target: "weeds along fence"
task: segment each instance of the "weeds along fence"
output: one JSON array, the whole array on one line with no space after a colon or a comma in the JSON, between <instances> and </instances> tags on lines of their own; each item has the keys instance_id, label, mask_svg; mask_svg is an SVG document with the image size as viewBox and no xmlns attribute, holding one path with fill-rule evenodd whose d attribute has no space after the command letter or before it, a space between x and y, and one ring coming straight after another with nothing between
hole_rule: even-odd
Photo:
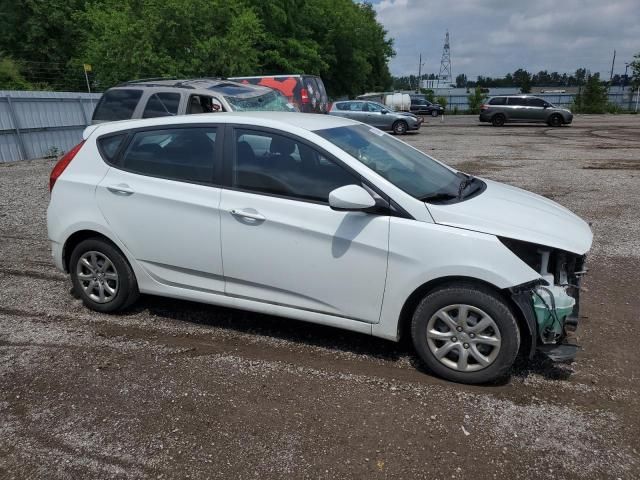
<instances>
[{"instance_id":1,"label":"weeds along fence","mask_svg":"<svg viewBox=\"0 0 640 480\"><path fill-rule=\"evenodd\" d=\"M76 92L14 91L0 91L0 162L5 162L55 156L67 151L80 141L84 129L90 122L96 104L101 95Z\"/></svg>"}]
</instances>

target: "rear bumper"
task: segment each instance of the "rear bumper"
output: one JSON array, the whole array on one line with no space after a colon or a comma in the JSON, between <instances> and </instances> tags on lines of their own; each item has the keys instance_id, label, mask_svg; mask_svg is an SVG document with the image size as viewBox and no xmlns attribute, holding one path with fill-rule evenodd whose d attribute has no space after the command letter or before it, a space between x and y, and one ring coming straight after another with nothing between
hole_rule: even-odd
<instances>
[{"instance_id":1,"label":"rear bumper","mask_svg":"<svg viewBox=\"0 0 640 480\"><path fill-rule=\"evenodd\" d=\"M57 242L50 240L51 249L51 253L53 261L57 269L64 272L65 271L63 259L63 248L61 244Z\"/></svg>"},{"instance_id":2,"label":"rear bumper","mask_svg":"<svg viewBox=\"0 0 640 480\"><path fill-rule=\"evenodd\" d=\"M484 122L490 122L491 120L491 115L487 113L480 113L479 117L479 121Z\"/></svg>"}]
</instances>

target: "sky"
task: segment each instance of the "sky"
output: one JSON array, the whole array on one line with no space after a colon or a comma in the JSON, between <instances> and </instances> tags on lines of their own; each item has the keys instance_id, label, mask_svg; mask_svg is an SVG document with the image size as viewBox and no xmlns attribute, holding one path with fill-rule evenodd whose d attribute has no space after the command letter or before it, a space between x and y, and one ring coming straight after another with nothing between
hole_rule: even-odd
<instances>
[{"instance_id":1,"label":"sky","mask_svg":"<svg viewBox=\"0 0 640 480\"><path fill-rule=\"evenodd\" d=\"M464 72L471 81L478 75L500 77L519 68L523 68L533 73L543 70L570 73L581 67L600 73L603 78L609 78L614 48L617 52L614 73L624 74L625 62L633 61L633 55L640 52L640 0L372 0L379 20L394 40L396 55L390 62L391 73L396 76L417 74L420 53L422 53L423 73L438 73L446 30L450 33L451 62L453 77Z\"/></svg>"}]
</instances>

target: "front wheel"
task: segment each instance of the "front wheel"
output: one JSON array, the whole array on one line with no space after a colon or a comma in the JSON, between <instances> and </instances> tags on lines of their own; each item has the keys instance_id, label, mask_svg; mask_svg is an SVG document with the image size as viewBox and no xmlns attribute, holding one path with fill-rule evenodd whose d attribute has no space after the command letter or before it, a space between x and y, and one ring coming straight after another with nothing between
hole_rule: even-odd
<instances>
[{"instance_id":1,"label":"front wheel","mask_svg":"<svg viewBox=\"0 0 640 480\"><path fill-rule=\"evenodd\" d=\"M392 130L393 128L393 132L397 135L402 135L406 133L408 129L408 124L404 121L396 121L393 125Z\"/></svg>"},{"instance_id":2,"label":"front wheel","mask_svg":"<svg viewBox=\"0 0 640 480\"><path fill-rule=\"evenodd\" d=\"M90 238L79 243L72 251L69 266L74 291L88 308L100 312L107 313L123 310L135 302L139 295L136 278L129 264L123 254L111 243L101 238Z\"/></svg>"},{"instance_id":3,"label":"front wheel","mask_svg":"<svg viewBox=\"0 0 640 480\"><path fill-rule=\"evenodd\" d=\"M558 127L562 126L563 122L563 121L560 115L556 114L555 114L550 117L548 122L550 126L554 127Z\"/></svg>"},{"instance_id":4,"label":"front wheel","mask_svg":"<svg viewBox=\"0 0 640 480\"><path fill-rule=\"evenodd\" d=\"M496 294L487 288L470 284L457 286L451 285L442 287L429 293L421 302L413 315L411 332L415 349L430 370L444 378L461 383L474 384L492 382L506 375L514 363L520 344L520 334L515 317L507 304Z\"/></svg>"},{"instance_id":5,"label":"front wheel","mask_svg":"<svg viewBox=\"0 0 640 480\"><path fill-rule=\"evenodd\" d=\"M438 117L439 114L437 110L432 110L431 112L431 116L434 117Z\"/></svg>"}]
</instances>

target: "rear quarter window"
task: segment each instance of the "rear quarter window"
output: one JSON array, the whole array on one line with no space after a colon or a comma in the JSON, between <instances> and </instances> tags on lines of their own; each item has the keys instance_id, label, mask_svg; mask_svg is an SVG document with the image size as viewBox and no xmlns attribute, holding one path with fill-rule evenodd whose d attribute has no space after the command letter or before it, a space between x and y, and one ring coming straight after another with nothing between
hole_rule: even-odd
<instances>
[{"instance_id":1,"label":"rear quarter window","mask_svg":"<svg viewBox=\"0 0 640 480\"><path fill-rule=\"evenodd\" d=\"M506 97L494 97L496 98L492 98L489 102L490 105L505 105L506 103Z\"/></svg>"},{"instance_id":2,"label":"rear quarter window","mask_svg":"<svg viewBox=\"0 0 640 480\"><path fill-rule=\"evenodd\" d=\"M104 93L99 102L94 112L93 120L108 121L124 120L131 118L142 95L142 90L134 89L113 89Z\"/></svg>"},{"instance_id":3,"label":"rear quarter window","mask_svg":"<svg viewBox=\"0 0 640 480\"><path fill-rule=\"evenodd\" d=\"M142 117L145 118L149 118L165 116L173 116L178 114L178 109L180 101L180 93L164 92L159 92L151 95L147 101Z\"/></svg>"},{"instance_id":4,"label":"rear quarter window","mask_svg":"<svg viewBox=\"0 0 640 480\"><path fill-rule=\"evenodd\" d=\"M126 133L120 133L122 134L117 134L99 138L97 144L98 142L98 147L101 154L106 161L110 163L114 162L115 159L123 143L123 142L127 135Z\"/></svg>"}]
</instances>

